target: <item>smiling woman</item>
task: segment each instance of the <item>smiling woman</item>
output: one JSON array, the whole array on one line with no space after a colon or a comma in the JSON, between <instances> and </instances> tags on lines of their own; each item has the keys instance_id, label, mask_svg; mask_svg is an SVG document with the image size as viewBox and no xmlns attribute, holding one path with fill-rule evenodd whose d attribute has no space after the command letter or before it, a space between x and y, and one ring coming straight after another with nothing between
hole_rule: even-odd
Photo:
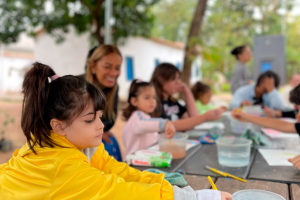
<instances>
[{"instance_id":1,"label":"smiling woman","mask_svg":"<svg viewBox=\"0 0 300 200\"><path fill-rule=\"evenodd\" d=\"M108 132L113 126L117 115L118 93L118 89L117 80L120 74L121 70L122 56L120 52L117 47L110 45L100 45L102 46L92 48L89 52L86 64L86 72L85 76L86 80L101 89L106 97L106 107L103 113L102 121L104 125L104 130L103 141L105 148L109 154L115 157L118 161L122 161L121 155L119 149L117 142L112 133Z\"/></svg>"}]
</instances>

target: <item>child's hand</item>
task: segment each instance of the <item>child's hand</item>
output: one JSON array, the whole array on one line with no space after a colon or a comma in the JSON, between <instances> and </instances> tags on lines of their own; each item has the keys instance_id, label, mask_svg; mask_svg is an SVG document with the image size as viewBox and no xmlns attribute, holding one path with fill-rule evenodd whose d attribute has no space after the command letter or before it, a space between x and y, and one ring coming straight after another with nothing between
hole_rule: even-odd
<instances>
[{"instance_id":1,"label":"child's hand","mask_svg":"<svg viewBox=\"0 0 300 200\"><path fill-rule=\"evenodd\" d=\"M221 200L231 200L232 199L232 195L226 192L221 192Z\"/></svg>"},{"instance_id":2,"label":"child's hand","mask_svg":"<svg viewBox=\"0 0 300 200\"><path fill-rule=\"evenodd\" d=\"M220 109L215 109L207 112L204 114L205 116L206 121L212 121L217 120L221 117L223 112L222 109L218 108Z\"/></svg>"},{"instance_id":3,"label":"child's hand","mask_svg":"<svg viewBox=\"0 0 300 200\"><path fill-rule=\"evenodd\" d=\"M232 117L240 121L244 122L248 122L244 115L246 114L239 109L235 108L233 108L231 113Z\"/></svg>"},{"instance_id":4,"label":"child's hand","mask_svg":"<svg viewBox=\"0 0 300 200\"><path fill-rule=\"evenodd\" d=\"M271 109L266 106L264 106L265 115L268 117L275 117L275 113L273 109Z\"/></svg>"},{"instance_id":5,"label":"child's hand","mask_svg":"<svg viewBox=\"0 0 300 200\"><path fill-rule=\"evenodd\" d=\"M267 117L282 117L282 111L278 110L275 110L271 109L266 106L264 106L264 110Z\"/></svg>"},{"instance_id":6,"label":"child's hand","mask_svg":"<svg viewBox=\"0 0 300 200\"><path fill-rule=\"evenodd\" d=\"M293 158L288 159L288 161L292 163L296 168L300 170L300 155L298 155Z\"/></svg>"},{"instance_id":7,"label":"child's hand","mask_svg":"<svg viewBox=\"0 0 300 200\"><path fill-rule=\"evenodd\" d=\"M186 84L182 82L179 82L177 86L177 91L180 92L184 92L182 93L186 92L186 91L188 88Z\"/></svg>"},{"instance_id":8,"label":"child's hand","mask_svg":"<svg viewBox=\"0 0 300 200\"><path fill-rule=\"evenodd\" d=\"M241 103L241 106L249 106L253 105L251 101L245 100Z\"/></svg>"},{"instance_id":9,"label":"child's hand","mask_svg":"<svg viewBox=\"0 0 300 200\"><path fill-rule=\"evenodd\" d=\"M166 135L166 137L170 139L171 138L173 138L174 134L175 136L176 130L172 122L171 121L167 121L165 125L165 129L164 132Z\"/></svg>"},{"instance_id":10,"label":"child's hand","mask_svg":"<svg viewBox=\"0 0 300 200\"><path fill-rule=\"evenodd\" d=\"M221 106L220 109L224 112L228 111L228 108L225 106Z\"/></svg>"}]
</instances>

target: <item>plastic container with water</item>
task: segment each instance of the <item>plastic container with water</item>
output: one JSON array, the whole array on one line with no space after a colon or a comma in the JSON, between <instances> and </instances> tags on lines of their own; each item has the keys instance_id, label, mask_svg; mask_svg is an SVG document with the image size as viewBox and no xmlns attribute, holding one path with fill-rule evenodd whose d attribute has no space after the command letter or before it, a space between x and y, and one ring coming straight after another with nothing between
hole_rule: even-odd
<instances>
[{"instance_id":1,"label":"plastic container with water","mask_svg":"<svg viewBox=\"0 0 300 200\"><path fill-rule=\"evenodd\" d=\"M186 133L183 133L177 132L173 138L171 139L166 138L165 134L161 134L160 133L158 143L159 141L159 151L171 152L173 159L178 159L182 158L186 156L186 143L188 136Z\"/></svg>"},{"instance_id":2,"label":"plastic container with water","mask_svg":"<svg viewBox=\"0 0 300 200\"><path fill-rule=\"evenodd\" d=\"M227 137L221 137L223 138L219 138L216 142L218 151L218 161L220 165L231 167L242 167L247 166L249 165L252 141L248 139L243 138Z\"/></svg>"},{"instance_id":3,"label":"plastic container with water","mask_svg":"<svg viewBox=\"0 0 300 200\"><path fill-rule=\"evenodd\" d=\"M272 192L261 190L251 189L249 190L242 190L237 192L233 194L233 196L232 200L285 200L285 198L279 195Z\"/></svg>"},{"instance_id":4,"label":"plastic container with water","mask_svg":"<svg viewBox=\"0 0 300 200\"><path fill-rule=\"evenodd\" d=\"M238 120L237 120L230 116L230 120L232 133L239 134L243 134L247 129L251 127L251 123L242 122Z\"/></svg>"},{"instance_id":5,"label":"plastic container with water","mask_svg":"<svg viewBox=\"0 0 300 200\"><path fill-rule=\"evenodd\" d=\"M240 121L235 119L231 116L230 115L231 128L233 133L238 134L243 134L246 130L252 126L251 123L243 122ZM246 113L255 116L261 116L263 114L263 110L261 106L259 105L255 105L251 106L246 106L241 110Z\"/></svg>"}]
</instances>

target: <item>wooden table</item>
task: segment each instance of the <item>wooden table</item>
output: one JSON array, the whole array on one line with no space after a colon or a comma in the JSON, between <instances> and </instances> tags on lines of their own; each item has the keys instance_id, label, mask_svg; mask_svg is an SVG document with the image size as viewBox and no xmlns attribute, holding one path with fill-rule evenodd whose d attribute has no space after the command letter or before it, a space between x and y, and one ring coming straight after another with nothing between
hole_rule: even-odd
<instances>
[{"instance_id":1,"label":"wooden table","mask_svg":"<svg viewBox=\"0 0 300 200\"><path fill-rule=\"evenodd\" d=\"M291 184L290 187L290 192L291 200L299 200L300 198L300 185L298 184Z\"/></svg>"},{"instance_id":2,"label":"wooden table","mask_svg":"<svg viewBox=\"0 0 300 200\"><path fill-rule=\"evenodd\" d=\"M291 183L300 183L300 170L299 170L292 166L269 166L265 159L263 157L258 151L249 174L249 179L263 180L280 182Z\"/></svg>"},{"instance_id":3,"label":"wooden table","mask_svg":"<svg viewBox=\"0 0 300 200\"><path fill-rule=\"evenodd\" d=\"M236 192L241 190L254 189L269 191L280 195L286 199L287 200L299 200L300 198L300 185L292 184L291 184L290 188L287 184L281 183L271 182L265 181L249 180L248 179L246 183L233 179L229 178L212 178L218 190L228 192L232 194ZM184 177L188 184L189 185L195 190L207 189L211 189L211 186L206 176L184 175ZM289 189L291 193L290 195L289 193Z\"/></svg>"},{"instance_id":4,"label":"wooden table","mask_svg":"<svg viewBox=\"0 0 300 200\"><path fill-rule=\"evenodd\" d=\"M216 145L203 145L203 147L199 150L188 160L183 164L181 168L186 174L210 176L217 177L221 177L217 174L212 172L204 167L206 165L231 174L242 178L247 178L248 173L250 169L251 163L253 159L255 154L255 150L253 148L251 151L250 164L246 167L239 167L235 168L231 167L226 167L219 164L218 161L217 149Z\"/></svg>"},{"instance_id":5,"label":"wooden table","mask_svg":"<svg viewBox=\"0 0 300 200\"><path fill-rule=\"evenodd\" d=\"M193 175L185 176L188 183L194 190L205 189L211 188L211 187L207 179L207 175L214 176L214 180L218 189L224 191L231 193L234 193L241 190L254 189L264 190L276 193L282 196L287 200L300 200L300 171L293 167L285 166L269 166L261 154L257 151L252 152L251 160L252 165L246 169L236 168L227 168L218 164L216 146L214 145L203 145L203 147L197 152L185 163L180 167L188 174L195 174ZM298 140L294 138L283 138L278 139L270 139L272 142L271 149L300 149L300 139ZM243 178L248 178L246 183L230 178L217 177L218 175L205 169L203 165L208 165ZM241 135L232 134L229 121L224 118L223 119L225 126L225 135L233 135L238 137ZM194 131L191 135L194 139L204 134L202 131L197 133ZM256 131L261 131L261 127L254 125L251 127ZM204 176L197 176L199 175L206 175Z\"/></svg>"},{"instance_id":6,"label":"wooden table","mask_svg":"<svg viewBox=\"0 0 300 200\"><path fill-rule=\"evenodd\" d=\"M280 195L283 197L287 200L289 200L289 189L287 184L281 183L269 182L265 181L249 180L245 183L242 182L234 179L224 178L218 178L216 182L216 186L220 191L224 191L228 192L232 194L238 191L242 190L253 189L264 190L272 192Z\"/></svg>"},{"instance_id":7,"label":"wooden table","mask_svg":"<svg viewBox=\"0 0 300 200\"><path fill-rule=\"evenodd\" d=\"M155 169L163 170L161 171L168 172L174 172L181 168L182 165L189 160L191 156L192 156L197 152L198 152L202 145L200 144L201 145L197 145L197 146L190 149L186 152L186 156L184 158L180 159L173 159L171 163L171 167L167 168L162 168L158 167ZM148 169L152 167L146 166L148 167L140 166L130 166L132 167L142 171Z\"/></svg>"}]
</instances>

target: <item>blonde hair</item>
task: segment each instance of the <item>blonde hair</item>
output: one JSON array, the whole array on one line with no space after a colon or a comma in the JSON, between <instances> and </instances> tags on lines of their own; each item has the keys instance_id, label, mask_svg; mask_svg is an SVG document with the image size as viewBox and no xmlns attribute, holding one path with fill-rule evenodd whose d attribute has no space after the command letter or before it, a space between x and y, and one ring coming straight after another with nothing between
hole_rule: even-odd
<instances>
[{"instance_id":1,"label":"blonde hair","mask_svg":"<svg viewBox=\"0 0 300 200\"><path fill-rule=\"evenodd\" d=\"M95 76L92 72L91 67L96 64L99 60L103 58L103 57L113 53L119 55L122 59L122 56L119 50L116 46L110 45L101 45L95 49L91 56L87 58L86 66L87 64L86 73L86 80L95 85L98 86L99 84L96 77ZM115 84L115 86L109 90L109 91L106 95L106 102L107 102L103 115L105 117L110 121L115 121L116 117L114 110L114 99L116 98L117 84Z\"/></svg>"}]
</instances>

